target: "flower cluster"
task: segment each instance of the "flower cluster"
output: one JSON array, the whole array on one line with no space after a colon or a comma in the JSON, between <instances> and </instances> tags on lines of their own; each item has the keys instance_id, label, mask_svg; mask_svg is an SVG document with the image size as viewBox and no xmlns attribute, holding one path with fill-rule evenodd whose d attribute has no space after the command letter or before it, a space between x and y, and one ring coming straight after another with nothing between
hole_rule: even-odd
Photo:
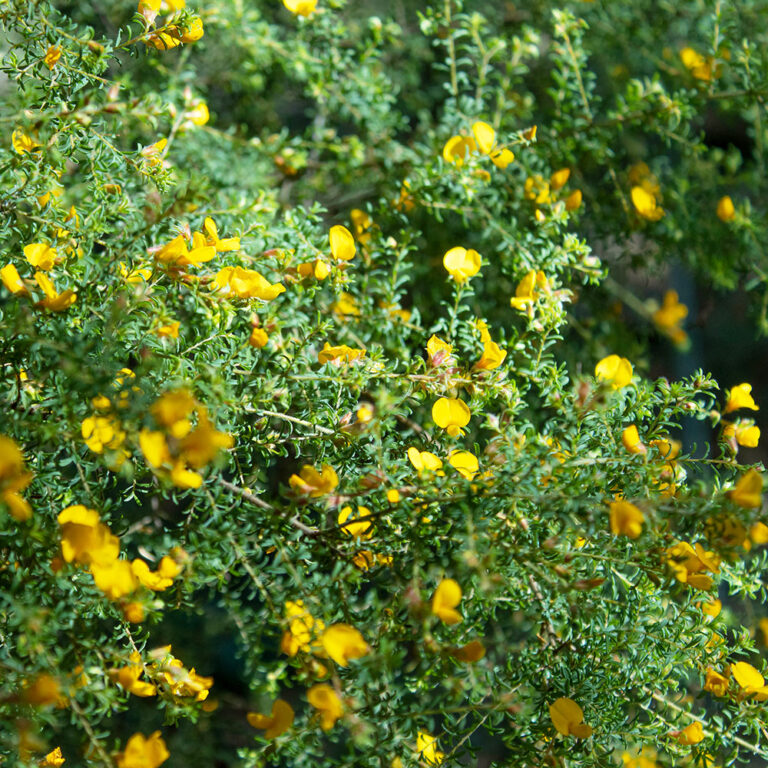
<instances>
[{"instance_id":1,"label":"flower cluster","mask_svg":"<svg viewBox=\"0 0 768 768\"><path fill-rule=\"evenodd\" d=\"M216 429L210 421L206 408L196 400L190 392L185 390L177 390L166 393L151 406L150 410L156 429L143 428L139 435L139 443L146 462L156 474L168 477L173 484L180 488L199 488L204 480L199 471L212 462L220 450L231 448L234 442L231 436Z\"/></svg>"}]
</instances>

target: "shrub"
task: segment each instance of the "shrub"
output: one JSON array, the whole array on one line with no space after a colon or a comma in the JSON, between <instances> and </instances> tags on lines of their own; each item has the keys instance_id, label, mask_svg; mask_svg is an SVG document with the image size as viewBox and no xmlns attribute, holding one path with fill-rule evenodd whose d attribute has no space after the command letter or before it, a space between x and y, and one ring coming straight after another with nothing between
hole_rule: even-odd
<instances>
[{"instance_id":1,"label":"shrub","mask_svg":"<svg viewBox=\"0 0 768 768\"><path fill-rule=\"evenodd\" d=\"M764 759L765 665L750 631L765 599L761 467L755 463L759 399L739 375L718 383L701 369L671 381L654 361L690 344L671 266L721 291L748 287L754 328L766 331L765 194L766 3L630 2L432 3L348 4L338 0L215 0L200 6L179 0L95 3L6 0L0 6L4 32L0 234L2 422L0 428L0 754L12 765L307 765L405 766L486 763L517 766L722 765ZM691 423L712 443L693 444Z\"/></svg>"}]
</instances>

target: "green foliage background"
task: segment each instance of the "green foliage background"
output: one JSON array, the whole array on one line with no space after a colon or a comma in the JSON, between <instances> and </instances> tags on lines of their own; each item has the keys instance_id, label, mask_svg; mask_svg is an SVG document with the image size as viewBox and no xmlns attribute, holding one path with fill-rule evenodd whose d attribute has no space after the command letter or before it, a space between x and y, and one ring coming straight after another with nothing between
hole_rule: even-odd
<instances>
[{"instance_id":1,"label":"green foliage background","mask_svg":"<svg viewBox=\"0 0 768 768\"><path fill-rule=\"evenodd\" d=\"M34 479L25 494L34 516L21 523L0 506L0 753L8 765L36 765L47 746L61 745L69 765L109 765L130 734L161 729L171 753L167 766L202 765L417 765L416 732L438 735L446 763L522 766L615 766L649 746L661 765L764 761L766 705L745 697L716 698L701 690L705 668L741 659L765 666L750 630L765 612L764 549L745 552L726 527L761 520L762 510L738 508L724 493L761 454L716 443L725 390L747 379L763 386L768 297L764 100L768 91L768 3L679 1L352 3L325 0L304 20L274 0L215 0L186 9L206 26L202 40L164 52L144 45L145 25L127 2L0 1L3 55L0 118L0 260L32 278L24 245L55 241L61 259L54 272L57 287L77 290L77 301L65 312L47 312L0 287L0 431L21 446ZM146 622L130 626L82 568L50 566L61 550L57 513L72 503L97 509L128 555L158 559L180 546L191 560L171 589L145 596ZM181 490L149 470L137 443L152 404L166 391L188 387L235 444L207 469L201 489ZM358 628L373 650L343 670L327 662L348 713L327 733L319 730L304 692L318 680L308 657L280 654L285 601L299 599L327 625L340 621ZM206 276L228 265L255 269L288 290L270 303L222 299L204 280L182 279L147 255L188 226L198 232L208 215L243 247L189 273ZM214 676L215 712L172 695L138 700L110 681L107 669L123 666L134 644L142 651L170 643L185 665ZM713 622L697 606L704 595L673 580L664 553L678 540L700 542L722 555L720 594L732 597ZM124 367L135 372L119 415L130 456L117 472L85 445L80 427ZM690 355L680 359L654 328L646 299L695 281L706 288ZM298 277L298 265L329 256L328 229L349 222L353 207L366 211L375 224L348 269L335 265L326 281ZM443 144L478 120L489 122L517 159L503 172L479 154L459 168L442 159ZM660 492L663 457L631 455L621 446L622 429L635 423L645 444L690 430L679 459L676 495ZM524 180L566 167L584 202L575 213L553 204L539 221ZM393 561L362 572L352 561L360 547L337 526L338 506L364 504L375 516L374 536L364 547ZM417 474L405 456L411 445L445 458L454 447L475 452L486 475L467 481L446 464L445 477ZM629 168L642 161L659 179L666 216L656 223L642 218L631 203ZM288 491L288 478L305 464L333 466L340 479L335 495L308 501ZM584 741L556 734L547 705L560 696L578 700L595 735ZM272 742L246 724L246 711L266 712L279 695L298 712L292 731ZM461 396L473 412L467 434L454 440L432 423L431 406L439 396ZM451 628L432 616L428 601L444 576L460 582L464 620ZM606 504L619 492L647 517L639 539L611 535ZM518 283L530 269L545 271L554 291L529 315L509 308ZM591 375L597 361L614 352L632 359L634 385L614 393ZM480 273L459 289L441 266L443 253L459 244L483 256ZM21 693L42 672L60 679L67 707L33 707ZM483 319L508 357L492 372L472 370L483 350L476 319ZM317 362L324 342L367 349L361 363L337 366ZM453 344L456 363L451 369L430 367L424 348L433 332ZM679 58L686 45L716 60L719 76L697 80ZM669 734L691 723L687 713L706 719L707 738L698 747L682 747ZM747 317L728 338L717 337L719 310L746 302ZM479 637L488 655L476 664L460 664L447 651ZM18 154L10 142L15 128L38 140L41 150ZM212 119L198 127L184 117L196 100L206 101ZM718 368L719 384L704 371L673 371L705 356ZM263 350L247 345L254 317L270 334ZM333 312L343 291L355 296L358 317ZM24 733L44 740L25 762L17 756ZM167 137L162 163L149 161L141 149ZM723 194L737 204L733 222L714 215ZM152 270L148 279L127 283L119 264ZM158 337L157 326L180 321L178 340ZM63 57L51 70L42 60L49 46L61 46ZM64 192L40 205L59 175ZM357 421L363 402L374 407L372 422ZM80 666L89 684L75 686Z\"/></svg>"}]
</instances>

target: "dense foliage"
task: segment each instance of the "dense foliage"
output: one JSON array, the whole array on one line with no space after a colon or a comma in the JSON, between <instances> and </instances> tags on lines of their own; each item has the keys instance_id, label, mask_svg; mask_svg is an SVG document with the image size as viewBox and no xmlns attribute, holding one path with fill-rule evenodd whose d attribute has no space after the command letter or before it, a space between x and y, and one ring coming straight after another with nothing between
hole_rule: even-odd
<instances>
[{"instance_id":1,"label":"dense foliage","mask_svg":"<svg viewBox=\"0 0 768 768\"><path fill-rule=\"evenodd\" d=\"M753 338L768 330L765 97L768 93L768 3L689 0L370 3L339 0L160 0L83 2L0 0L0 281L0 763L17 766L378 766L492 765L539 767L726 765L768 760L765 666L757 620L767 633L762 466L757 463L759 397L741 377L653 377L653 350L687 350L686 308L673 284L675 269L722 291L747 290ZM680 439L693 423L707 443Z\"/></svg>"}]
</instances>

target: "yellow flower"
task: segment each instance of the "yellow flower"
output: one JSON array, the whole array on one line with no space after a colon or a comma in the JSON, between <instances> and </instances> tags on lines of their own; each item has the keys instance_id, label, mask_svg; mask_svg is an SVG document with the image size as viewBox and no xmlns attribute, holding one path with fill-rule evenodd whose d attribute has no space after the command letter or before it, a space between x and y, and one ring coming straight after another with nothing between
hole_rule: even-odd
<instances>
[{"instance_id":1,"label":"yellow flower","mask_svg":"<svg viewBox=\"0 0 768 768\"><path fill-rule=\"evenodd\" d=\"M140 431L139 438L139 444L142 452L148 464L153 468L157 468L165 464L171 464L171 456L164 433L157 431L152 431L145 428Z\"/></svg>"},{"instance_id":2,"label":"yellow flower","mask_svg":"<svg viewBox=\"0 0 768 768\"><path fill-rule=\"evenodd\" d=\"M477 251L471 249L467 249L459 246L451 249L445 253L443 260L443 265L450 275L455 281L460 283L477 274L481 267L482 262L481 257Z\"/></svg>"},{"instance_id":3,"label":"yellow flower","mask_svg":"<svg viewBox=\"0 0 768 768\"><path fill-rule=\"evenodd\" d=\"M463 427L467 426L471 417L471 413L465 402L462 399L441 397L434 404L432 408L432 418L437 426L446 430L450 436L455 437L463 433Z\"/></svg>"},{"instance_id":4,"label":"yellow flower","mask_svg":"<svg viewBox=\"0 0 768 768\"><path fill-rule=\"evenodd\" d=\"M340 295L338 300L331 306L331 310L335 313L343 317L346 316L359 316L361 313L355 297L351 294L347 292L342 292Z\"/></svg>"},{"instance_id":5,"label":"yellow flower","mask_svg":"<svg viewBox=\"0 0 768 768\"><path fill-rule=\"evenodd\" d=\"M141 654L137 651L133 651L129 658L129 664L124 667L109 670L109 676L112 681L118 684L127 691L139 697L148 697L155 696L157 692L156 686L148 682L139 679L144 673L144 666L141 660Z\"/></svg>"},{"instance_id":6,"label":"yellow flower","mask_svg":"<svg viewBox=\"0 0 768 768\"><path fill-rule=\"evenodd\" d=\"M445 623L451 625L461 622L463 618L459 612L455 610L456 606L460 603L462 596L462 592L459 585L455 580L448 578L441 581L434 594L432 600L432 612Z\"/></svg>"},{"instance_id":7,"label":"yellow flower","mask_svg":"<svg viewBox=\"0 0 768 768\"><path fill-rule=\"evenodd\" d=\"M95 562L109 563L116 559L119 553L119 539L112 535L108 527L100 522L98 512L81 505L74 505L66 508L59 514L57 519L61 529L61 536L62 556L66 562L76 561L83 564Z\"/></svg>"},{"instance_id":8,"label":"yellow flower","mask_svg":"<svg viewBox=\"0 0 768 768\"><path fill-rule=\"evenodd\" d=\"M286 290L281 283L272 284L258 272L240 267L225 267L216 274L212 282L213 287L223 292L226 296L241 299L250 299L255 298L265 301L271 301Z\"/></svg>"},{"instance_id":9,"label":"yellow flower","mask_svg":"<svg viewBox=\"0 0 768 768\"><path fill-rule=\"evenodd\" d=\"M14 441L6 436L0 435L0 502L7 506L10 513L17 521L22 522L31 518L32 512L30 505L19 493L27 487L31 481L33 475L25 471L23 454Z\"/></svg>"},{"instance_id":10,"label":"yellow flower","mask_svg":"<svg viewBox=\"0 0 768 768\"><path fill-rule=\"evenodd\" d=\"M216 254L215 247L202 244L199 240L190 251L183 235L179 235L154 253L154 258L161 263L176 267L197 266L202 263L212 260Z\"/></svg>"},{"instance_id":11,"label":"yellow flower","mask_svg":"<svg viewBox=\"0 0 768 768\"><path fill-rule=\"evenodd\" d=\"M200 126L206 125L209 122L210 116L209 110L207 104L201 100L193 103L189 109L185 111L184 116L186 120L190 121L193 125ZM231 238L234 240L238 240L238 249L239 247L239 238ZM233 248L232 250L237 250Z\"/></svg>"},{"instance_id":12,"label":"yellow flower","mask_svg":"<svg viewBox=\"0 0 768 768\"><path fill-rule=\"evenodd\" d=\"M134 270L130 270L123 262L119 262L119 268L121 277L129 284L135 284L143 281L148 282L153 271L149 268L138 268Z\"/></svg>"},{"instance_id":13,"label":"yellow flower","mask_svg":"<svg viewBox=\"0 0 768 768\"><path fill-rule=\"evenodd\" d=\"M473 663L478 661L485 657L486 653L485 645L479 640L475 639L470 641L464 645L450 650L450 655L459 661L467 663Z\"/></svg>"},{"instance_id":14,"label":"yellow flower","mask_svg":"<svg viewBox=\"0 0 768 768\"><path fill-rule=\"evenodd\" d=\"M476 121L471 127L472 131L477 147L482 154L489 154L495 145L495 131L488 123L481 121Z\"/></svg>"},{"instance_id":15,"label":"yellow flower","mask_svg":"<svg viewBox=\"0 0 768 768\"><path fill-rule=\"evenodd\" d=\"M26 294L27 290L14 264L8 264L0 269L0 278L8 291L14 294Z\"/></svg>"},{"instance_id":16,"label":"yellow flower","mask_svg":"<svg viewBox=\"0 0 768 768\"><path fill-rule=\"evenodd\" d=\"M145 618L145 610L143 604L136 602L128 602L122 606L123 615L126 621L133 623L141 623Z\"/></svg>"},{"instance_id":17,"label":"yellow flower","mask_svg":"<svg viewBox=\"0 0 768 768\"><path fill-rule=\"evenodd\" d=\"M118 421L113 416L94 416L84 419L81 425L81 433L89 449L101 455L106 449L118 449L125 439L125 434L122 430Z\"/></svg>"},{"instance_id":18,"label":"yellow flower","mask_svg":"<svg viewBox=\"0 0 768 768\"><path fill-rule=\"evenodd\" d=\"M189 43L196 42L204 36L204 29L202 19L198 17L193 17L186 28L183 28L180 34L180 40L184 43Z\"/></svg>"},{"instance_id":19,"label":"yellow flower","mask_svg":"<svg viewBox=\"0 0 768 768\"><path fill-rule=\"evenodd\" d=\"M326 341L323 348L318 355L318 361L322 364L332 362L338 365L345 363L350 363L365 356L366 350L353 348L345 345L332 346Z\"/></svg>"},{"instance_id":20,"label":"yellow flower","mask_svg":"<svg viewBox=\"0 0 768 768\"><path fill-rule=\"evenodd\" d=\"M330 273L330 268L325 262L320 259L317 259L313 262L307 262L298 265L297 270L301 278L313 276L318 280L323 280L327 278Z\"/></svg>"},{"instance_id":21,"label":"yellow flower","mask_svg":"<svg viewBox=\"0 0 768 768\"><path fill-rule=\"evenodd\" d=\"M415 202L412 195L410 193L410 182L405 179L402 184L398 198L392 202L396 210L406 212L411 211L415 206Z\"/></svg>"},{"instance_id":22,"label":"yellow flower","mask_svg":"<svg viewBox=\"0 0 768 768\"><path fill-rule=\"evenodd\" d=\"M578 210L582 206L583 196L580 189L575 189L565 199L565 209L570 212Z\"/></svg>"},{"instance_id":23,"label":"yellow flower","mask_svg":"<svg viewBox=\"0 0 768 768\"><path fill-rule=\"evenodd\" d=\"M326 684L316 684L307 691L307 698L310 705L317 709L320 717L321 726L324 731L328 731L334 726L336 722L343 714L343 708L341 700L330 685Z\"/></svg>"},{"instance_id":24,"label":"yellow flower","mask_svg":"<svg viewBox=\"0 0 768 768\"><path fill-rule=\"evenodd\" d=\"M578 738L588 738L592 733L592 728L584 722L584 715L582 709L576 702L569 698L562 696L549 705L549 711L551 719L556 729L561 735L566 736L572 735Z\"/></svg>"},{"instance_id":25,"label":"yellow flower","mask_svg":"<svg viewBox=\"0 0 768 768\"><path fill-rule=\"evenodd\" d=\"M768 618L761 618L758 623L759 629L763 636L762 639L763 645L768 646Z\"/></svg>"},{"instance_id":26,"label":"yellow flower","mask_svg":"<svg viewBox=\"0 0 768 768\"><path fill-rule=\"evenodd\" d=\"M438 367L449 359L453 350L453 346L433 334L427 342L427 353L430 364L434 367Z\"/></svg>"},{"instance_id":27,"label":"yellow flower","mask_svg":"<svg viewBox=\"0 0 768 768\"><path fill-rule=\"evenodd\" d=\"M298 475L294 474L289 478L289 485L295 490L301 493L307 494L313 498L319 497L330 493L338 486L338 476L334 469L328 465L323 465L320 473L311 465L304 465Z\"/></svg>"},{"instance_id":28,"label":"yellow flower","mask_svg":"<svg viewBox=\"0 0 768 768\"><path fill-rule=\"evenodd\" d=\"M58 768L64 764L65 760L60 747L57 747L47 754L39 764L43 768Z\"/></svg>"},{"instance_id":29,"label":"yellow flower","mask_svg":"<svg viewBox=\"0 0 768 768\"><path fill-rule=\"evenodd\" d=\"M550 187L554 192L560 189L566 184L570 177L571 172L570 168L563 168L556 171L551 175L549 183Z\"/></svg>"},{"instance_id":30,"label":"yellow flower","mask_svg":"<svg viewBox=\"0 0 768 768\"><path fill-rule=\"evenodd\" d=\"M49 70L52 70L60 59L62 55L62 49L58 46L49 46L43 60Z\"/></svg>"},{"instance_id":31,"label":"yellow flower","mask_svg":"<svg viewBox=\"0 0 768 768\"><path fill-rule=\"evenodd\" d=\"M744 408L756 411L760 408L756 405L751 394L752 386L746 382L733 387L728 393L727 400L723 413L727 413Z\"/></svg>"},{"instance_id":32,"label":"yellow flower","mask_svg":"<svg viewBox=\"0 0 768 768\"><path fill-rule=\"evenodd\" d=\"M727 493L728 497L737 505L743 508L760 508L762 505L762 494L763 482L762 477L756 469L751 469L739 479L734 488Z\"/></svg>"},{"instance_id":33,"label":"yellow flower","mask_svg":"<svg viewBox=\"0 0 768 768\"><path fill-rule=\"evenodd\" d=\"M131 568L131 564L125 560L116 559L109 562L91 562L89 568L95 584L109 599L116 600L135 591L138 586L138 582Z\"/></svg>"},{"instance_id":34,"label":"yellow flower","mask_svg":"<svg viewBox=\"0 0 768 768\"><path fill-rule=\"evenodd\" d=\"M730 196L723 196L718 202L716 210L716 213L719 219L724 222L729 222L734 220L735 216L735 208L732 200Z\"/></svg>"},{"instance_id":35,"label":"yellow flower","mask_svg":"<svg viewBox=\"0 0 768 768\"><path fill-rule=\"evenodd\" d=\"M656 196L648 191L643 186L634 186L631 190L631 198L634 206L637 211L642 217L651 221L659 221L665 214L664 209L658 205Z\"/></svg>"},{"instance_id":36,"label":"yellow flower","mask_svg":"<svg viewBox=\"0 0 768 768\"><path fill-rule=\"evenodd\" d=\"M499 168L503 170L514 160L514 154L509 150L505 148L499 149L496 145L495 139L496 135L494 129L488 124L482 121L476 121L471 127L476 146L481 153L489 156L494 164Z\"/></svg>"},{"instance_id":37,"label":"yellow flower","mask_svg":"<svg viewBox=\"0 0 768 768\"><path fill-rule=\"evenodd\" d=\"M526 178L524 185L524 194L526 198L533 201L538 204L547 204L551 202L551 195L549 183L542 178L539 174Z\"/></svg>"},{"instance_id":38,"label":"yellow flower","mask_svg":"<svg viewBox=\"0 0 768 768\"><path fill-rule=\"evenodd\" d=\"M297 15L308 17L315 12L317 4L317 0L283 0L283 4L287 10Z\"/></svg>"},{"instance_id":39,"label":"yellow flower","mask_svg":"<svg viewBox=\"0 0 768 768\"><path fill-rule=\"evenodd\" d=\"M756 694L757 700L765 700L768 696L768 687L765 686L765 681L763 675L753 666L745 662L738 662L730 665L730 671L735 681L744 692L748 694Z\"/></svg>"},{"instance_id":40,"label":"yellow flower","mask_svg":"<svg viewBox=\"0 0 768 768\"><path fill-rule=\"evenodd\" d=\"M768 544L768 525L761 522L756 522L750 527L749 536L752 542L758 546Z\"/></svg>"},{"instance_id":41,"label":"yellow flower","mask_svg":"<svg viewBox=\"0 0 768 768\"><path fill-rule=\"evenodd\" d=\"M193 429L189 417L199 404L188 390L181 389L166 392L151 406L150 411L155 420L169 431L174 438L183 438Z\"/></svg>"},{"instance_id":42,"label":"yellow flower","mask_svg":"<svg viewBox=\"0 0 768 768\"><path fill-rule=\"evenodd\" d=\"M44 208L52 198L60 198L64 192L64 188L57 181L53 181L49 190L42 195L38 196L37 200L41 208ZM69 235L68 230L57 229L57 236L63 239ZM77 216L75 212L75 221L77 226ZM60 174L61 173L54 171L57 175L57 179Z\"/></svg>"},{"instance_id":43,"label":"yellow flower","mask_svg":"<svg viewBox=\"0 0 768 768\"><path fill-rule=\"evenodd\" d=\"M145 38L145 43L159 50L166 50L171 49L183 43L190 43L195 42L204 36L204 29L202 20L198 17L192 17L186 26L181 28L176 25L167 26L162 32L154 32Z\"/></svg>"},{"instance_id":44,"label":"yellow flower","mask_svg":"<svg viewBox=\"0 0 768 768\"><path fill-rule=\"evenodd\" d=\"M152 667L154 678L164 681L173 696L180 697L194 697L195 701L205 701L209 694L209 690L213 684L213 678L198 675L193 668L189 670L185 669L183 663L171 654L171 646L166 646L152 650L149 654L156 660Z\"/></svg>"},{"instance_id":45,"label":"yellow flower","mask_svg":"<svg viewBox=\"0 0 768 768\"><path fill-rule=\"evenodd\" d=\"M728 676L722 674L711 668L707 668L705 675L705 681L703 689L720 697L726 696L730 681Z\"/></svg>"},{"instance_id":46,"label":"yellow flower","mask_svg":"<svg viewBox=\"0 0 768 768\"><path fill-rule=\"evenodd\" d=\"M724 423L723 430L723 438L727 440L734 440L738 445L753 448L758 446L761 432L759 427L756 426L752 420L741 419L735 423Z\"/></svg>"},{"instance_id":47,"label":"yellow flower","mask_svg":"<svg viewBox=\"0 0 768 768\"><path fill-rule=\"evenodd\" d=\"M628 452L634 454L647 454L647 447L641 442L636 425L633 424L623 430L621 438L623 445Z\"/></svg>"},{"instance_id":48,"label":"yellow flower","mask_svg":"<svg viewBox=\"0 0 768 768\"><path fill-rule=\"evenodd\" d=\"M708 82L719 76L719 68L715 67L714 60L712 57L705 58L691 47L685 47L680 52L680 57L684 65L690 72L693 77L700 80Z\"/></svg>"},{"instance_id":49,"label":"yellow flower","mask_svg":"<svg viewBox=\"0 0 768 768\"><path fill-rule=\"evenodd\" d=\"M677 292L673 290L668 290L664 296L662 306L653 314L652 318L657 328L669 336L677 343L683 343L687 340L687 336L680 326L682 322L688 315L688 309L686 305L680 302Z\"/></svg>"},{"instance_id":50,"label":"yellow flower","mask_svg":"<svg viewBox=\"0 0 768 768\"><path fill-rule=\"evenodd\" d=\"M24 254L28 262L33 266L43 271L48 271L53 268L57 254L57 250L47 243L33 243L24 247Z\"/></svg>"},{"instance_id":51,"label":"yellow flower","mask_svg":"<svg viewBox=\"0 0 768 768\"><path fill-rule=\"evenodd\" d=\"M329 233L330 248L332 256L336 259L344 261L348 261L353 259L356 253L356 248L354 238L349 230L345 227L341 225L332 226Z\"/></svg>"},{"instance_id":52,"label":"yellow flower","mask_svg":"<svg viewBox=\"0 0 768 768\"><path fill-rule=\"evenodd\" d=\"M252 330L247 343L252 347L260 349L266 346L268 342L268 335L264 329L255 327Z\"/></svg>"},{"instance_id":53,"label":"yellow flower","mask_svg":"<svg viewBox=\"0 0 768 768\"><path fill-rule=\"evenodd\" d=\"M370 518L371 510L364 506L358 506L356 514L352 518L353 512L352 506L345 506L340 511L338 515L337 521L340 526L343 533L357 540L366 539L370 539L373 534L373 524Z\"/></svg>"},{"instance_id":54,"label":"yellow flower","mask_svg":"<svg viewBox=\"0 0 768 768\"><path fill-rule=\"evenodd\" d=\"M513 309L523 310L534 303L542 293L547 293L549 290L548 280L542 271L530 270L520 281L516 289L516 295L510 299L510 303Z\"/></svg>"},{"instance_id":55,"label":"yellow flower","mask_svg":"<svg viewBox=\"0 0 768 768\"><path fill-rule=\"evenodd\" d=\"M600 380L610 383L613 389L617 390L627 386L631 383L633 374L632 364L625 358L612 354L599 361L595 369L595 376Z\"/></svg>"},{"instance_id":56,"label":"yellow flower","mask_svg":"<svg viewBox=\"0 0 768 768\"><path fill-rule=\"evenodd\" d=\"M370 229L372 228L374 223L371 217L363 210L355 208L350 211L350 218L353 224L354 234L356 238L362 245L366 245L370 241L371 237Z\"/></svg>"},{"instance_id":57,"label":"yellow flower","mask_svg":"<svg viewBox=\"0 0 768 768\"><path fill-rule=\"evenodd\" d=\"M149 738L145 738L141 733L134 734L127 742L125 751L118 754L117 759L117 768L156 768L168 759L170 755L163 740L160 735L160 731L155 731Z\"/></svg>"},{"instance_id":58,"label":"yellow flower","mask_svg":"<svg viewBox=\"0 0 768 768\"><path fill-rule=\"evenodd\" d=\"M702 723L698 721L694 721L685 728L671 735L682 745L687 746L695 745L703 741L704 737L703 727Z\"/></svg>"},{"instance_id":59,"label":"yellow flower","mask_svg":"<svg viewBox=\"0 0 768 768\"><path fill-rule=\"evenodd\" d=\"M155 333L162 338L167 338L178 339L179 335L180 321L176 321L169 324L163 325L155 329Z\"/></svg>"},{"instance_id":60,"label":"yellow flower","mask_svg":"<svg viewBox=\"0 0 768 768\"><path fill-rule=\"evenodd\" d=\"M32 515L32 509L28 502L17 492L10 490L5 490L0 493L0 502L4 503L8 508L9 512L13 518L19 522L23 522L29 520Z\"/></svg>"},{"instance_id":61,"label":"yellow flower","mask_svg":"<svg viewBox=\"0 0 768 768\"><path fill-rule=\"evenodd\" d=\"M427 471L436 471L442 469L444 463L436 455L428 451L420 451L414 447L408 447L407 454L409 460L413 466L418 472ZM441 475L444 473L437 473Z\"/></svg>"},{"instance_id":62,"label":"yellow flower","mask_svg":"<svg viewBox=\"0 0 768 768\"><path fill-rule=\"evenodd\" d=\"M422 731L418 731L417 736L417 742L416 751L421 759L429 765L438 765L444 761L444 753L437 750L437 737L433 736L426 732Z\"/></svg>"},{"instance_id":63,"label":"yellow flower","mask_svg":"<svg viewBox=\"0 0 768 768\"><path fill-rule=\"evenodd\" d=\"M174 579L181 570L179 565L170 557L164 556L161 560L157 571L151 571L146 562L137 558L132 561L131 568L133 573L142 585L154 591L163 591L172 585Z\"/></svg>"},{"instance_id":64,"label":"yellow flower","mask_svg":"<svg viewBox=\"0 0 768 768\"><path fill-rule=\"evenodd\" d=\"M460 135L454 135L445 144L442 151L442 156L445 161L460 167L463 165L468 154L474 153L477 149L477 144L473 138Z\"/></svg>"},{"instance_id":65,"label":"yellow flower","mask_svg":"<svg viewBox=\"0 0 768 768\"><path fill-rule=\"evenodd\" d=\"M165 32L154 32L148 36L144 42L160 51L166 51L176 47L178 45L182 45L178 35L178 31L176 27L172 26L167 28Z\"/></svg>"},{"instance_id":66,"label":"yellow flower","mask_svg":"<svg viewBox=\"0 0 768 768\"><path fill-rule=\"evenodd\" d=\"M472 452L461 450L453 450L448 457L448 461L466 480L472 480L478 471L479 465L477 457Z\"/></svg>"},{"instance_id":67,"label":"yellow flower","mask_svg":"<svg viewBox=\"0 0 768 768\"><path fill-rule=\"evenodd\" d=\"M294 656L301 650L307 651L311 649L315 635L322 632L325 627L323 622L315 619L304 606L303 601L286 601L285 606L285 612L286 618L289 622L289 628L285 633L281 641L281 650L290 656Z\"/></svg>"},{"instance_id":68,"label":"yellow flower","mask_svg":"<svg viewBox=\"0 0 768 768\"><path fill-rule=\"evenodd\" d=\"M507 351L500 348L498 344L492 341L485 342L483 353L481 357L473 367L477 370L492 370L498 368L503 362L507 355Z\"/></svg>"},{"instance_id":69,"label":"yellow flower","mask_svg":"<svg viewBox=\"0 0 768 768\"><path fill-rule=\"evenodd\" d=\"M62 703L61 689L58 680L48 673L43 673L36 676L31 682L25 683L23 691L23 700L34 706L41 707L47 707L55 704L58 705Z\"/></svg>"},{"instance_id":70,"label":"yellow flower","mask_svg":"<svg viewBox=\"0 0 768 768\"><path fill-rule=\"evenodd\" d=\"M357 659L368 654L370 650L361 633L356 629L346 624L341 623L332 625L326 629L320 637L320 643L325 651L339 666L346 667L350 659Z\"/></svg>"},{"instance_id":71,"label":"yellow flower","mask_svg":"<svg viewBox=\"0 0 768 768\"><path fill-rule=\"evenodd\" d=\"M719 573L720 559L712 552L707 551L698 543L693 548L688 542L680 542L667 549L667 563L672 570L676 579L696 589L707 590L711 589L713 585L713 579L704 572Z\"/></svg>"},{"instance_id":72,"label":"yellow flower","mask_svg":"<svg viewBox=\"0 0 768 768\"><path fill-rule=\"evenodd\" d=\"M293 708L285 701L281 699L277 699L273 704L270 716L252 712L247 713L247 721L255 728L266 730L264 737L270 740L276 738L289 729L293 723L295 714Z\"/></svg>"},{"instance_id":73,"label":"yellow flower","mask_svg":"<svg viewBox=\"0 0 768 768\"><path fill-rule=\"evenodd\" d=\"M614 535L623 535L629 538L634 539L638 538L642 531L642 525L645 519L641 510L637 506L623 500L618 500L610 503L610 524L611 530Z\"/></svg>"},{"instance_id":74,"label":"yellow flower","mask_svg":"<svg viewBox=\"0 0 768 768\"><path fill-rule=\"evenodd\" d=\"M57 292L53 283L43 272L35 272L34 279L45 295L45 299L38 303L38 305L53 312L63 311L70 307L75 301L78 295L71 290L69 288L60 294Z\"/></svg>"},{"instance_id":75,"label":"yellow flower","mask_svg":"<svg viewBox=\"0 0 768 768\"><path fill-rule=\"evenodd\" d=\"M217 253L236 251L240 249L240 237L234 237L222 239L219 238L217 226L212 218L206 217L204 221L204 231L206 235L206 245L214 247Z\"/></svg>"},{"instance_id":76,"label":"yellow flower","mask_svg":"<svg viewBox=\"0 0 768 768\"><path fill-rule=\"evenodd\" d=\"M14 150L19 154L23 154L35 151L42 146L19 128L13 131L11 139Z\"/></svg>"},{"instance_id":77,"label":"yellow flower","mask_svg":"<svg viewBox=\"0 0 768 768\"><path fill-rule=\"evenodd\" d=\"M181 439L178 445L179 456L186 463L197 469L204 467L213 460L220 449L227 449L232 447L234 440L230 435L215 429L208 416L205 408L199 407L198 422L194 430Z\"/></svg>"},{"instance_id":78,"label":"yellow flower","mask_svg":"<svg viewBox=\"0 0 768 768\"><path fill-rule=\"evenodd\" d=\"M720 614L722 607L722 602L718 599L714 599L700 604L701 609L704 614L711 618L715 618Z\"/></svg>"}]
</instances>

